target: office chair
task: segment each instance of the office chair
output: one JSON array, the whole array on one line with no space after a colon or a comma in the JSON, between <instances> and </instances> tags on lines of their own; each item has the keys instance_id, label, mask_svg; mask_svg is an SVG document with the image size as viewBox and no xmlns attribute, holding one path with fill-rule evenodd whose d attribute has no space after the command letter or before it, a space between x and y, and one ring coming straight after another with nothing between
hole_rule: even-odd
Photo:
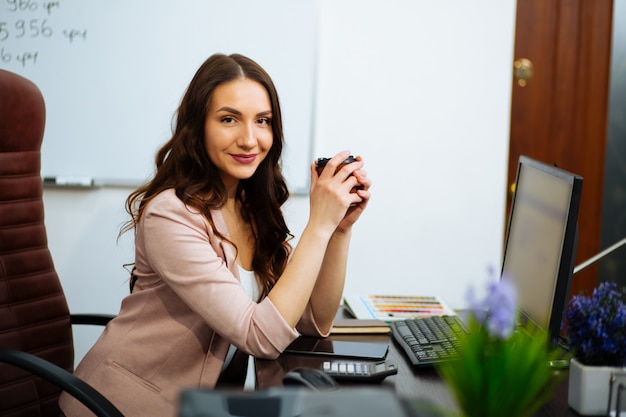
<instances>
[{"instance_id":1,"label":"office chair","mask_svg":"<svg viewBox=\"0 0 626 417\"><path fill-rule=\"evenodd\" d=\"M43 416L58 417L60 412L57 403L60 392L66 391L82 402L98 416L122 416L115 406L85 382L72 375L74 356L71 324L93 324L104 325L113 317L91 315L71 316L47 243L47 236L44 223L43 184L40 172L41 158L40 152L45 124L45 104L41 93L36 85L22 76L0 69L0 417Z\"/></svg>"}]
</instances>

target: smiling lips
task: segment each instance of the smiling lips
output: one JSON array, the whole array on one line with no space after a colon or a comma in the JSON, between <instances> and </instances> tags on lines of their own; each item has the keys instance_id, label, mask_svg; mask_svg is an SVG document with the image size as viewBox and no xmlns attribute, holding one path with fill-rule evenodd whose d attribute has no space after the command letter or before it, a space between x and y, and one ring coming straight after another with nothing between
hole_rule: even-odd
<instances>
[{"instance_id":1,"label":"smiling lips","mask_svg":"<svg viewBox=\"0 0 626 417\"><path fill-rule=\"evenodd\" d=\"M255 154L246 155L248 154L231 154L232 158L237 162L243 164L250 164L254 162L256 158Z\"/></svg>"}]
</instances>

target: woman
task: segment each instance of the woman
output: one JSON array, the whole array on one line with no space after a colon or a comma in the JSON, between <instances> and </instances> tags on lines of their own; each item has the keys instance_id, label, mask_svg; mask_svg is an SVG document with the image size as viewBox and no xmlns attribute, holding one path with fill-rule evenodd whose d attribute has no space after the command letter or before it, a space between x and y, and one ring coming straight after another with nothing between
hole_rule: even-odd
<instances>
[{"instance_id":1,"label":"woman","mask_svg":"<svg viewBox=\"0 0 626 417\"><path fill-rule=\"evenodd\" d=\"M244 56L216 54L203 63L192 80L178 110L174 136L158 151L154 179L131 194L126 203L132 219L124 230L135 229L136 260L131 282L131 294L124 299L119 313L78 366L75 374L99 390L125 415L175 415L178 396L183 388L215 386L235 347L255 357L274 359L300 334L322 337L329 334L343 291L351 229L369 202L371 182L364 172L361 158L336 170L350 153L335 154L319 176L311 164L310 217L293 252L289 244L290 235L280 208L289 196L280 168L283 139L281 114L277 93L269 76L259 65ZM82 405L65 394L59 404L67 417L90 415Z\"/></svg>"}]
</instances>

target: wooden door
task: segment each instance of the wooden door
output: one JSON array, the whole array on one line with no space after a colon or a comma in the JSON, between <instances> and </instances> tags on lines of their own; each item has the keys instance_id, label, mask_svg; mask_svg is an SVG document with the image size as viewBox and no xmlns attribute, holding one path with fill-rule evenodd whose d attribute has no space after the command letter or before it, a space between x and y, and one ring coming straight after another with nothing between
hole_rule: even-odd
<instances>
[{"instance_id":1,"label":"wooden door","mask_svg":"<svg viewBox=\"0 0 626 417\"><path fill-rule=\"evenodd\" d=\"M518 0L517 9L514 59L517 63L524 58L532 62L532 75L525 84L513 75L508 183L513 185L518 157L523 154L547 163L556 163L559 167L583 176L583 189L578 220L579 230L579 242L576 265L600 252L600 239L605 145L607 126L613 0ZM585 289L589 290L596 285L598 270L596 264L576 274L572 282L571 295ZM510 189L507 200L507 217L510 205Z\"/></svg>"}]
</instances>

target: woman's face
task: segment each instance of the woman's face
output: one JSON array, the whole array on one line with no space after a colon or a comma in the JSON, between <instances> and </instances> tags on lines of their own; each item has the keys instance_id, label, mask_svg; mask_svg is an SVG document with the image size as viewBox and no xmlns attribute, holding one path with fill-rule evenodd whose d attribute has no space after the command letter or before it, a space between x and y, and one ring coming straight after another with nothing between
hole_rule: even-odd
<instances>
[{"instance_id":1,"label":"woman's face","mask_svg":"<svg viewBox=\"0 0 626 417\"><path fill-rule=\"evenodd\" d=\"M205 147L209 157L219 170L223 181L228 188L236 186L238 180L250 178L267 155L273 143L272 120L271 104L268 93L262 85L255 81L241 78L221 84L215 88L210 102L205 124Z\"/></svg>"}]
</instances>

